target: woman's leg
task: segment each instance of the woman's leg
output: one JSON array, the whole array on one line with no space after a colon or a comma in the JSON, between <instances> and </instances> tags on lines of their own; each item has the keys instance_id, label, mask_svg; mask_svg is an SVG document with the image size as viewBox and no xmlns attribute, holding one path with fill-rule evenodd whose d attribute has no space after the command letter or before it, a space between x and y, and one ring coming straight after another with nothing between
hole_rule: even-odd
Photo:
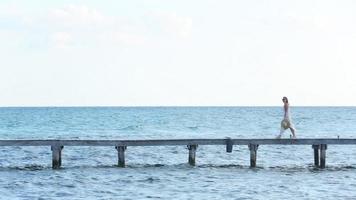
<instances>
[{"instance_id":1,"label":"woman's leg","mask_svg":"<svg viewBox=\"0 0 356 200\"><path fill-rule=\"evenodd\" d=\"M291 133L292 131L293 138L296 138L296 134L295 133L296 131L294 127L290 127Z\"/></svg>"},{"instance_id":2,"label":"woman's leg","mask_svg":"<svg viewBox=\"0 0 356 200\"><path fill-rule=\"evenodd\" d=\"M275 138L277 139L281 139L282 135L286 129L285 129L281 126L279 135Z\"/></svg>"}]
</instances>

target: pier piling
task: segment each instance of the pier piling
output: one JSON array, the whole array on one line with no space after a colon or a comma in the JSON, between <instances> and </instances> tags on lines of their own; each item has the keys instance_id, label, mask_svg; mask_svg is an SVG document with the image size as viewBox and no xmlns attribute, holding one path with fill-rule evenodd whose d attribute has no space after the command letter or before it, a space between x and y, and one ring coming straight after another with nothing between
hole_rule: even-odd
<instances>
[{"instance_id":1,"label":"pier piling","mask_svg":"<svg viewBox=\"0 0 356 200\"><path fill-rule=\"evenodd\" d=\"M226 141L226 152L231 153L233 149L233 143L231 138L227 138Z\"/></svg>"},{"instance_id":2,"label":"pier piling","mask_svg":"<svg viewBox=\"0 0 356 200\"><path fill-rule=\"evenodd\" d=\"M58 169L60 168L62 163L61 154L63 147L64 146L53 145L51 146L52 154L52 168L54 169Z\"/></svg>"},{"instance_id":3,"label":"pier piling","mask_svg":"<svg viewBox=\"0 0 356 200\"><path fill-rule=\"evenodd\" d=\"M319 167L319 153L320 145L312 145L312 147L314 150L314 165L315 167Z\"/></svg>"},{"instance_id":4,"label":"pier piling","mask_svg":"<svg viewBox=\"0 0 356 200\"><path fill-rule=\"evenodd\" d=\"M118 152L118 166L121 167L125 167L125 151L127 147L125 146L117 146L115 147Z\"/></svg>"},{"instance_id":5,"label":"pier piling","mask_svg":"<svg viewBox=\"0 0 356 200\"><path fill-rule=\"evenodd\" d=\"M198 145L188 145L189 153L189 157L188 161L191 166L195 166L196 150Z\"/></svg>"},{"instance_id":6,"label":"pier piling","mask_svg":"<svg viewBox=\"0 0 356 200\"><path fill-rule=\"evenodd\" d=\"M250 167L256 167L257 152L258 148L259 145L255 144L250 144L248 145L250 152Z\"/></svg>"},{"instance_id":7,"label":"pier piling","mask_svg":"<svg viewBox=\"0 0 356 200\"><path fill-rule=\"evenodd\" d=\"M326 153L327 145L325 144L321 144L320 147L320 168L325 168L326 160Z\"/></svg>"}]
</instances>

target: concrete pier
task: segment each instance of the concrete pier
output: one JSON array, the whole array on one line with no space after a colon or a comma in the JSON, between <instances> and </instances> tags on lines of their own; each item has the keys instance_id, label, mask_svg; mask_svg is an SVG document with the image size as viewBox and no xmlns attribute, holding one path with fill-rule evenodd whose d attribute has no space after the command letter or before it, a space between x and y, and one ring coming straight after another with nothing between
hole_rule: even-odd
<instances>
[{"instance_id":1,"label":"concrete pier","mask_svg":"<svg viewBox=\"0 0 356 200\"><path fill-rule=\"evenodd\" d=\"M198 145L226 145L226 152L232 153L233 145L247 145L250 152L250 167L257 167L257 151L259 146L264 145L311 145L313 149L314 161L315 167L326 168L326 151L328 145L356 145L356 139L344 139L336 138L338 139L326 138L304 139L236 139L226 138L224 139L184 139L140 140L0 140L0 146L50 146L52 151L52 165L53 169L59 169L62 164L62 151L64 146L112 146L116 148L118 155L118 167L125 167L125 151L128 146L179 146L183 145L187 146L189 150L188 158L188 162L191 166L196 164L196 153Z\"/></svg>"}]
</instances>

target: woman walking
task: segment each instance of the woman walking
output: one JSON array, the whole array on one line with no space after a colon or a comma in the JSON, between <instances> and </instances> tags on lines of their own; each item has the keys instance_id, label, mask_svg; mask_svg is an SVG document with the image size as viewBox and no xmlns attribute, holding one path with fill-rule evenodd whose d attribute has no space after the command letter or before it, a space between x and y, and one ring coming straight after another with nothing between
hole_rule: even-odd
<instances>
[{"instance_id":1,"label":"woman walking","mask_svg":"<svg viewBox=\"0 0 356 200\"><path fill-rule=\"evenodd\" d=\"M276 138L276 139L280 139L285 131L285 130L289 129L291 130L293 139L297 138L296 137L296 133L295 135L296 130L293 123L292 122L290 114L290 109L288 99L287 97L283 97L282 100L284 104L283 108L284 110L284 117L282 121L281 122L281 126L280 133Z\"/></svg>"}]
</instances>

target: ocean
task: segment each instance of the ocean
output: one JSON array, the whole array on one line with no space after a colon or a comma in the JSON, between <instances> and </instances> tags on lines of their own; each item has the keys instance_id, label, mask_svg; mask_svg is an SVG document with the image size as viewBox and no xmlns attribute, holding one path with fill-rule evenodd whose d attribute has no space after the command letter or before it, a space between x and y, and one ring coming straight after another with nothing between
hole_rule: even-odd
<instances>
[{"instance_id":1,"label":"ocean","mask_svg":"<svg viewBox=\"0 0 356 200\"><path fill-rule=\"evenodd\" d=\"M126 168L117 168L117 152L114 147L64 147L62 154L62 168L58 170L51 170L51 147L0 147L0 199L217 199L356 199L356 145L328 145L325 170L313 167L313 149L308 145L289 146L275 146L261 145L257 151L257 168L249 168L249 151L247 146L234 146L233 153L226 153L225 146L199 146L197 150L196 166L187 165L188 150L183 146L147 147L128 147L126 153ZM282 107L34 107L18 108L0 108L0 139L161 139L220 138L275 138L279 132L279 128L283 115ZM292 118L297 130L297 138L356 138L356 107L291 107ZM291 133L287 130L283 137L288 139Z\"/></svg>"}]
</instances>

